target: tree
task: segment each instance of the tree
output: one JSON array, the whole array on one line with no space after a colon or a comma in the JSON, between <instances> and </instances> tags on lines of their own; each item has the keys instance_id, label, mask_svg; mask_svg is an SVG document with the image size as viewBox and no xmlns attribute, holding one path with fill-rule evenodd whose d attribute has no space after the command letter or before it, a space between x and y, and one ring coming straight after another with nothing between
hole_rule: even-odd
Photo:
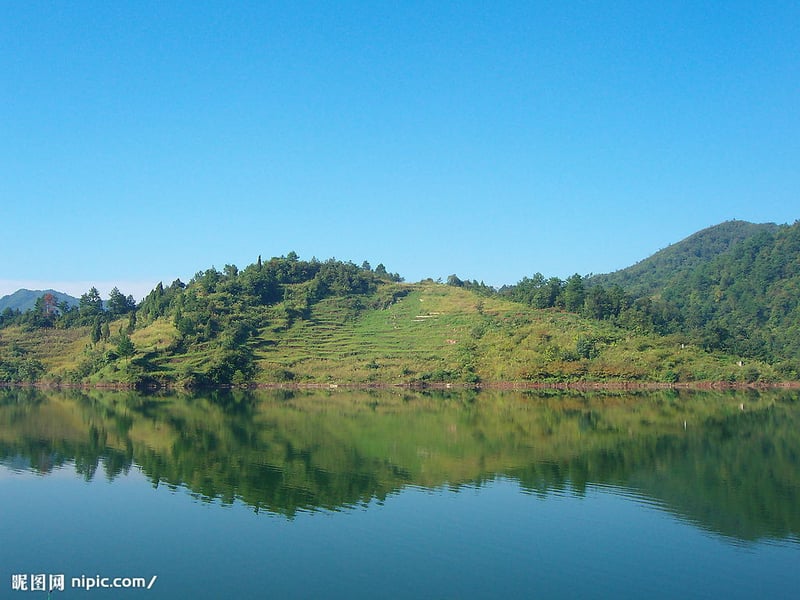
<instances>
[{"instance_id":1,"label":"tree","mask_svg":"<svg viewBox=\"0 0 800 600\"><path fill-rule=\"evenodd\" d=\"M562 295L564 306L569 312L578 312L583 308L585 297L585 290L582 277L576 273L568 278L564 286Z\"/></svg>"},{"instance_id":2,"label":"tree","mask_svg":"<svg viewBox=\"0 0 800 600\"><path fill-rule=\"evenodd\" d=\"M137 320L136 313L135 311L131 311L129 317L129 321L127 329L127 333L133 333L136 327Z\"/></svg>"},{"instance_id":3,"label":"tree","mask_svg":"<svg viewBox=\"0 0 800 600\"><path fill-rule=\"evenodd\" d=\"M92 343L98 343L102 336L102 328L101 321L98 317L94 322L92 327L91 338Z\"/></svg>"},{"instance_id":4,"label":"tree","mask_svg":"<svg viewBox=\"0 0 800 600\"><path fill-rule=\"evenodd\" d=\"M611 298L602 285L597 285L589 289L585 296L584 313L588 316L597 319L606 319L610 317L614 314L613 306Z\"/></svg>"},{"instance_id":5,"label":"tree","mask_svg":"<svg viewBox=\"0 0 800 600\"><path fill-rule=\"evenodd\" d=\"M11 307L6 307L0 314L0 326L5 326L9 324L18 316L18 312L15 312Z\"/></svg>"},{"instance_id":6,"label":"tree","mask_svg":"<svg viewBox=\"0 0 800 600\"><path fill-rule=\"evenodd\" d=\"M103 302L97 289L93 285L88 292L82 295L79 300L79 311L81 316L85 318L92 317L102 314L103 310Z\"/></svg>"},{"instance_id":7,"label":"tree","mask_svg":"<svg viewBox=\"0 0 800 600\"><path fill-rule=\"evenodd\" d=\"M53 315L57 314L58 308L58 302L56 298L53 294L48 292L42 296L44 313L47 315Z\"/></svg>"},{"instance_id":8,"label":"tree","mask_svg":"<svg viewBox=\"0 0 800 600\"><path fill-rule=\"evenodd\" d=\"M203 271L196 273L193 279L190 283L198 284L205 294L214 293L221 278L222 274L212 266L212 267L203 272Z\"/></svg>"},{"instance_id":9,"label":"tree","mask_svg":"<svg viewBox=\"0 0 800 600\"><path fill-rule=\"evenodd\" d=\"M596 340L590 336L580 335L576 342L576 353L579 358L586 359L595 358L599 353L596 347Z\"/></svg>"},{"instance_id":10,"label":"tree","mask_svg":"<svg viewBox=\"0 0 800 600\"><path fill-rule=\"evenodd\" d=\"M57 304L56 299L51 293L47 293L36 299L33 311L31 315L31 324L35 327L53 327L57 313Z\"/></svg>"},{"instance_id":11,"label":"tree","mask_svg":"<svg viewBox=\"0 0 800 600\"><path fill-rule=\"evenodd\" d=\"M127 297L121 293L117 287L115 286L109 294L109 299L107 305L109 311L114 318L128 313L135 309L135 301L133 297L129 295Z\"/></svg>"},{"instance_id":12,"label":"tree","mask_svg":"<svg viewBox=\"0 0 800 600\"><path fill-rule=\"evenodd\" d=\"M123 333L119 337L117 343L117 352L119 356L124 357L129 357L135 355L135 346L133 342L127 334Z\"/></svg>"}]
</instances>

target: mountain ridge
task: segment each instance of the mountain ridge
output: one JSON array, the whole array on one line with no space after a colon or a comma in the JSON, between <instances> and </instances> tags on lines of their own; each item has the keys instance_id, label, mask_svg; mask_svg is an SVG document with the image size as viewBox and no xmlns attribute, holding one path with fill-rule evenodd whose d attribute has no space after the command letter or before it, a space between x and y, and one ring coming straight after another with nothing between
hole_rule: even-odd
<instances>
[{"instance_id":1,"label":"mountain ridge","mask_svg":"<svg viewBox=\"0 0 800 600\"><path fill-rule=\"evenodd\" d=\"M37 299L48 293L52 294L56 299L58 303L66 302L71 306L77 306L79 303L79 299L65 293L53 289L39 290L32 290L25 288L20 288L13 293L0 297L0 313L6 309L17 310L21 312L34 308Z\"/></svg>"}]
</instances>

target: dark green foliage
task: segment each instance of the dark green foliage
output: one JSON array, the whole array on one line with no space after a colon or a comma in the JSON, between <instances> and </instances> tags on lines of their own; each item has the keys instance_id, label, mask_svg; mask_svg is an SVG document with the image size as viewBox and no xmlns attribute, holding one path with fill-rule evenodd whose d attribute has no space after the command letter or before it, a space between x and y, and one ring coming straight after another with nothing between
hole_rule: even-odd
<instances>
[{"instance_id":1,"label":"dark green foliage","mask_svg":"<svg viewBox=\"0 0 800 600\"><path fill-rule=\"evenodd\" d=\"M660 280L649 278L646 286L656 291L657 295L641 297L636 303L647 303L643 311L659 333L685 332L705 348L722 350L743 356L771 360L800 357L800 230L800 222L790 226L769 226L750 228L735 222L751 234L743 239L732 239L725 250L694 266L692 270L680 270Z\"/></svg>"},{"instance_id":2,"label":"dark green foliage","mask_svg":"<svg viewBox=\"0 0 800 600\"><path fill-rule=\"evenodd\" d=\"M18 324L29 330L54 327L59 328L66 328L80 326L88 326L95 328L96 324L112 320L129 313L133 314L136 309L136 303L132 296L124 296L116 287L111 291L107 310L97 289L93 287L74 304L63 294L48 291L35 300L32 308L24 312L5 310L0 314L0 328Z\"/></svg>"},{"instance_id":3,"label":"dark green foliage","mask_svg":"<svg viewBox=\"0 0 800 600\"><path fill-rule=\"evenodd\" d=\"M328 297L357 297L375 292L380 284L399 277L388 274L384 268L372 271L367 262L360 266L332 259L322 262L317 260L303 261L292 251L287 256L258 261L241 270L234 265L226 265L222 272L212 268L197 273L187 286L177 281L166 289L160 284L144 299L138 310L139 320L150 322L159 317L170 317L180 335L180 340L171 351L186 354L198 348L213 357L197 369L184 373L183 382L190 386L240 384L252 380L256 372L253 347L258 343L255 338L260 330L269 326L277 319L285 328L297 319L307 319L314 304Z\"/></svg>"},{"instance_id":4,"label":"dark green foliage","mask_svg":"<svg viewBox=\"0 0 800 600\"><path fill-rule=\"evenodd\" d=\"M580 312L583 308L586 295L582 277L578 274L574 274L567 279L563 288L562 296L564 307L571 312Z\"/></svg>"},{"instance_id":5,"label":"dark green foliage","mask_svg":"<svg viewBox=\"0 0 800 600\"><path fill-rule=\"evenodd\" d=\"M361 295L373 292L379 283L400 278L387 273L381 264L374 272L363 265L359 267L352 263L333 259L323 262L313 259L309 261L300 260L296 253L291 252L285 257L273 258L265 262L260 260L240 271L235 265L226 265L222 273L212 268L197 273L187 286L178 281L165 289L161 283L144 299L139 308L139 316L150 321L158 317L172 316L184 335L193 335L195 327L202 323L205 331L211 334L214 327L204 328L210 319L234 312L248 312L258 306L269 306L290 300L293 304L292 310L302 313L302 304L315 302L330 296ZM187 319L180 326L177 322ZM300 291L297 286L304 286Z\"/></svg>"},{"instance_id":6,"label":"dark green foliage","mask_svg":"<svg viewBox=\"0 0 800 600\"><path fill-rule=\"evenodd\" d=\"M117 354L121 357L132 357L135 353L135 346L130 337L125 333L121 333L117 339L116 348Z\"/></svg>"},{"instance_id":7,"label":"dark green foliage","mask_svg":"<svg viewBox=\"0 0 800 600\"><path fill-rule=\"evenodd\" d=\"M127 333L129 334L135 331L137 319L135 311L131 311L129 315L129 320L127 328Z\"/></svg>"},{"instance_id":8,"label":"dark green foliage","mask_svg":"<svg viewBox=\"0 0 800 600\"><path fill-rule=\"evenodd\" d=\"M201 378L201 382L212 385L241 384L251 380L255 374L252 351L245 345L238 348L227 348L213 356L211 363Z\"/></svg>"},{"instance_id":9,"label":"dark green foliage","mask_svg":"<svg viewBox=\"0 0 800 600\"><path fill-rule=\"evenodd\" d=\"M729 221L700 231L677 243L657 252L650 257L628 268L609 274L593 276L588 283L594 285L600 284L604 286L619 285L635 298L653 294L664 288L665 283L673 277L686 275L702 265L725 253L741 242L762 233L773 233L778 230L778 226L772 223L756 224L743 221Z\"/></svg>"},{"instance_id":10,"label":"dark green foliage","mask_svg":"<svg viewBox=\"0 0 800 600\"><path fill-rule=\"evenodd\" d=\"M107 303L108 311L113 318L126 314L132 311L137 307L134 298L130 295L126 296L122 294L116 286L109 292L109 298Z\"/></svg>"},{"instance_id":11,"label":"dark green foliage","mask_svg":"<svg viewBox=\"0 0 800 600\"><path fill-rule=\"evenodd\" d=\"M96 343L99 342L102 336L102 326L101 321L98 317L94 323L92 327L91 338L92 343Z\"/></svg>"},{"instance_id":12,"label":"dark green foliage","mask_svg":"<svg viewBox=\"0 0 800 600\"><path fill-rule=\"evenodd\" d=\"M13 309L7 306L0 314L0 328L5 327L12 324L16 322L22 313L18 310Z\"/></svg>"},{"instance_id":13,"label":"dark green foliage","mask_svg":"<svg viewBox=\"0 0 800 600\"><path fill-rule=\"evenodd\" d=\"M178 278L166 290L160 282L148 295L142 302L138 311L140 316L146 323L162 316L166 316L174 301L181 295L186 286Z\"/></svg>"},{"instance_id":14,"label":"dark green foliage","mask_svg":"<svg viewBox=\"0 0 800 600\"><path fill-rule=\"evenodd\" d=\"M564 281L554 278L546 279L540 273L499 290L499 295L540 308L561 308L595 319L610 320L620 327L644 334L683 334L686 340L710 351L718 350L736 355L768 361L800 358L800 222L790 226L762 225L733 221L700 232L623 271L585 279L576 274Z\"/></svg>"},{"instance_id":15,"label":"dark green foliage","mask_svg":"<svg viewBox=\"0 0 800 600\"><path fill-rule=\"evenodd\" d=\"M83 320L90 320L102 314L103 310L103 303L98 291L94 286L89 291L81 296L79 302L79 313Z\"/></svg>"},{"instance_id":16,"label":"dark green foliage","mask_svg":"<svg viewBox=\"0 0 800 600\"><path fill-rule=\"evenodd\" d=\"M503 296L507 297L512 300L525 303L537 308L543 309L555 307L558 303L563 293L564 283L559 279L554 277L547 279L540 273L535 273L532 278L523 278L519 283L514 286L505 286L498 292Z\"/></svg>"},{"instance_id":17,"label":"dark green foliage","mask_svg":"<svg viewBox=\"0 0 800 600\"><path fill-rule=\"evenodd\" d=\"M591 359L596 357L599 353L597 346L597 340L591 337L580 335L576 343L576 354L578 358L585 359Z\"/></svg>"},{"instance_id":18,"label":"dark green foliage","mask_svg":"<svg viewBox=\"0 0 800 600\"><path fill-rule=\"evenodd\" d=\"M740 382L755 382L777 377L797 378L800 366L800 226L755 225L733 221L701 232L626 271L627 290L612 276L583 277L577 273L564 280L539 274L496 290L482 282L463 280L453 273L447 278L448 294L476 293L466 312L474 308L481 317L466 324L462 335L472 343L501 343L492 320L497 309L483 309L493 295L552 312L548 320L565 311L604 323L577 325L581 319L570 316L563 321L575 329L557 344L541 333L523 334L527 321L509 317L502 319L508 334L538 352L540 362L524 368L523 378L584 377L587 363L598 357L606 363L591 376L602 378L654 378L665 381L719 378ZM148 375L159 366L192 385L245 383L255 375L257 359L267 373L279 367L264 359L265 349L291 330L303 331L305 322L316 326L320 308L333 304L340 307L345 322L355 322L364 311L389 309L415 286L384 285L401 279L380 264L373 270L366 260L360 265L334 259L305 261L292 251L287 256L261 260L242 269L231 264L198 272L187 285L177 280L167 287L159 283L138 306L115 287L105 308L95 287L82 296L76 309L45 295L38 299L33 309L23 313L8 309L0 313L0 327L19 324L24 332L47 328L87 327L93 344L110 339L109 321L127 316L127 326L115 324L126 338L162 318L166 340L150 360L139 362L135 349L112 339L113 349L91 347L100 354L85 357L74 377L100 373L99 377L119 373ZM644 335L647 347L691 348L729 355L739 368L713 366L691 373L680 361L652 356L646 365L613 358L626 351L624 343L614 350L607 338L623 340ZM467 352L457 370L437 369L435 365L412 369L420 380L434 382L471 381L482 366ZM5 366L8 378L30 377L34 371ZM448 343L467 349L461 336L447 332ZM385 372L381 358L371 370ZM288 373L302 372L287 361ZM167 324L174 323L178 339ZM602 327L609 335L595 333Z\"/></svg>"},{"instance_id":19,"label":"dark green foliage","mask_svg":"<svg viewBox=\"0 0 800 600\"><path fill-rule=\"evenodd\" d=\"M41 362L33 357L24 348L13 342L5 354L0 356L0 382L5 383L32 383L36 381L43 375L45 370Z\"/></svg>"},{"instance_id":20,"label":"dark green foliage","mask_svg":"<svg viewBox=\"0 0 800 600\"><path fill-rule=\"evenodd\" d=\"M455 287L459 287L470 290L484 296L491 296L497 293L493 287L486 285L483 281L479 282L476 280L468 281L470 280L461 280L457 275L453 274L446 279L446 284Z\"/></svg>"}]
</instances>

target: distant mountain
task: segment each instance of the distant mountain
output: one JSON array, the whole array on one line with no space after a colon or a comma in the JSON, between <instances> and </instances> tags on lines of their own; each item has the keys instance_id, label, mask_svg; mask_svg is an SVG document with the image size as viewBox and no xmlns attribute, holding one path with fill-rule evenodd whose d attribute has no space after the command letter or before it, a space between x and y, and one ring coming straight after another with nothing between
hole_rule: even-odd
<instances>
[{"instance_id":1,"label":"distant mountain","mask_svg":"<svg viewBox=\"0 0 800 600\"><path fill-rule=\"evenodd\" d=\"M672 280L681 278L706 263L725 253L738 244L760 234L774 234L781 227L773 223L758 224L735 220L725 222L700 231L655 253L651 256L631 266L613 273L593 276L587 282L588 286L599 284L605 286L619 285L628 293L636 297L649 296L657 293L668 285Z\"/></svg>"},{"instance_id":2,"label":"distant mountain","mask_svg":"<svg viewBox=\"0 0 800 600\"><path fill-rule=\"evenodd\" d=\"M65 301L72 306L78 305L79 300L65 293L50 289L46 290L36 290L20 289L15 292L0 298L0 313L7 308L23 312L34 307L37 299L47 293L53 294L59 303Z\"/></svg>"}]
</instances>

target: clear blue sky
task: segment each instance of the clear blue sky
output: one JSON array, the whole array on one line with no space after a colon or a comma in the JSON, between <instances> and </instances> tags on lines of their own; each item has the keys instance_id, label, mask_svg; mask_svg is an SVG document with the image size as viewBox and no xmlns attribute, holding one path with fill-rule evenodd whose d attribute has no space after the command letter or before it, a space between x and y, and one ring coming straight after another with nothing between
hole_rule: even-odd
<instances>
[{"instance_id":1,"label":"clear blue sky","mask_svg":"<svg viewBox=\"0 0 800 600\"><path fill-rule=\"evenodd\" d=\"M304 258L381 262L410 281L455 274L497 286L539 271L551 277L621 269L700 229L730 219L785 223L800 219L800 5L796 2L276 2L8 2L0 3L0 296L28 282L78 293L97 283L104 295L113 283L138 298L160 280L188 279L199 270L295 252Z\"/></svg>"}]
</instances>

